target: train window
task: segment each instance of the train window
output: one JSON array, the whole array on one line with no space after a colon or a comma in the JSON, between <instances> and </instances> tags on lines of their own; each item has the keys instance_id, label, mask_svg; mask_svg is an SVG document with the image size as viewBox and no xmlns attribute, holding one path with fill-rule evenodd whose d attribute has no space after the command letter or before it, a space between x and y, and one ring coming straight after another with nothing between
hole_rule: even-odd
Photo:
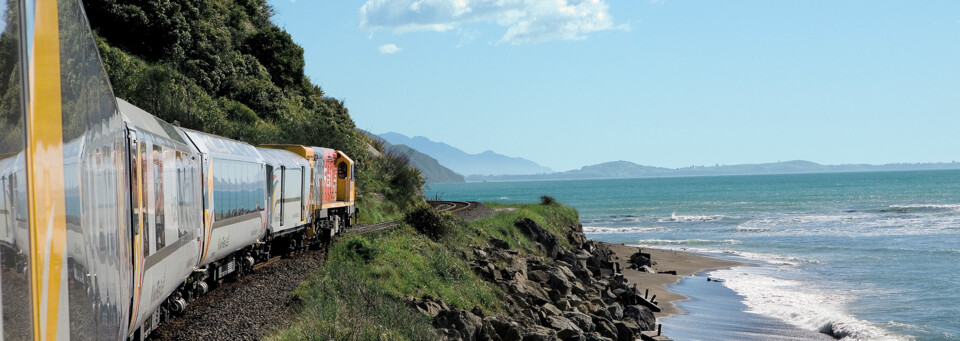
<instances>
[{"instance_id":1,"label":"train window","mask_svg":"<svg viewBox=\"0 0 960 341\"><path fill-rule=\"evenodd\" d=\"M141 161L139 166L141 174L141 181L140 185L141 189L141 200L140 205L142 221L143 227L142 225L143 252L144 256L148 256L150 253L150 235L149 231L151 227L151 213L149 209L149 195L148 182L150 182L150 176L152 172L148 162L149 155L146 150L150 147L150 143L144 142L140 149Z\"/></svg>"},{"instance_id":2,"label":"train window","mask_svg":"<svg viewBox=\"0 0 960 341\"><path fill-rule=\"evenodd\" d=\"M346 162L340 162L337 167L338 178L342 179L346 179L348 171L348 168Z\"/></svg>"},{"instance_id":3,"label":"train window","mask_svg":"<svg viewBox=\"0 0 960 341\"><path fill-rule=\"evenodd\" d=\"M165 238L165 229L166 225L165 218L163 179L163 155L161 146L154 144L153 151L153 171L155 203L155 210L154 214L155 218L155 250L159 250L166 245Z\"/></svg>"},{"instance_id":4,"label":"train window","mask_svg":"<svg viewBox=\"0 0 960 341\"><path fill-rule=\"evenodd\" d=\"M139 165L141 144L137 144L137 146L131 146L131 154L132 154L130 166L130 184L131 202L133 215L132 220L132 235L135 236L139 234L141 217L141 209L142 205L140 199L140 170Z\"/></svg>"}]
</instances>

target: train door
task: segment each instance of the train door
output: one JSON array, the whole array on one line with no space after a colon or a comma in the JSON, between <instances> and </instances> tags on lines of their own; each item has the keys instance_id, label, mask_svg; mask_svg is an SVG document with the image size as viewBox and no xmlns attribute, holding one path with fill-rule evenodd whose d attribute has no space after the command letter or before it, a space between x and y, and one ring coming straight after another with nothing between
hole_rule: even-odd
<instances>
[{"instance_id":1,"label":"train door","mask_svg":"<svg viewBox=\"0 0 960 341\"><path fill-rule=\"evenodd\" d=\"M280 200L279 198L280 206L280 226L285 227L285 221L284 217L285 211L284 204L286 196L286 176L285 171L286 167L281 165L280 171L280 175L281 179L280 184Z\"/></svg>"},{"instance_id":2,"label":"train door","mask_svg":"<svg viewBox=\"0 0 960 341\"><path fill-rule=\"evenodd\" d=\"M146 165L146 145L134 130L128 129L130 170L129 178L130 190L131 224L131 234L133 279L132 288L130 324L131 329L127 333L133 333L132 329L138 314L136 310L140 301L143 278L143 268L146 251L143 246L149 243L144 233L145 215L144 193L145 189L143 185L144 177L144 169Z\"/></svg>"}]
</instances>

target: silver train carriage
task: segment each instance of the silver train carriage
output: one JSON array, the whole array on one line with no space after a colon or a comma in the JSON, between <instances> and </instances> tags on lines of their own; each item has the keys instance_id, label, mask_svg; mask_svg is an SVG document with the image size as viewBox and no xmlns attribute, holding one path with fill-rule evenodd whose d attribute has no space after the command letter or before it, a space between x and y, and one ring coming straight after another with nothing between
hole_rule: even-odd
<instances>
[{"instance_id":1,"label":"silver train carriage","mask_svg":"<svg viewBox=\"0 0 960 341\"><path fill-rule=\"evenodd\" d=\"M310 164L303 158L289 151L276 149L257 148L266 163L267 205L267 229L270 237L276 237L293 232L308 225L308 200L310 181Z\"/></svg>"},{"instance_id":2,"label":"silver train carriage","mask_svg":"<svg viewBox=\"0 0 960 341\"><path fill-rule=\"evenodd\" d=\"M204 274L199 280L217 280L251 271L256 260L263 258L269 250L262 242L266 229L266 184L265 161L255 147L245 143L188 129L182 129L200 153L202 166L203 184L202 227L204 231L203 245L198 265Z\"/></svg>"}]
</instances>

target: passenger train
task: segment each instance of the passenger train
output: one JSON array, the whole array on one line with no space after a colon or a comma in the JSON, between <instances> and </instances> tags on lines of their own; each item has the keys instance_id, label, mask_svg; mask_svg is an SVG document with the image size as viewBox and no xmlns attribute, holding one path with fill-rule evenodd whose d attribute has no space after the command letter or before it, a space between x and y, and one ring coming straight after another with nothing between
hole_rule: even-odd
<instances>
[{"instance_id":1,"label":"passenger train","mask_svg":"<svg viewBox=\"0 0 960 341\"><path fill-rule=\"evenodd\" d=\"M327 148L298 145L254 145L172 125L113 95L80 0L15 0L3 2L0 45L0 91L0 219L0 327L2 339L114 339L143 340L166 318L183 313L188 303L222 281L251 272L255 264L305 248L319 246L340 233L356 219L354 161L343 152Z\"/></svg>"}]
</instances>

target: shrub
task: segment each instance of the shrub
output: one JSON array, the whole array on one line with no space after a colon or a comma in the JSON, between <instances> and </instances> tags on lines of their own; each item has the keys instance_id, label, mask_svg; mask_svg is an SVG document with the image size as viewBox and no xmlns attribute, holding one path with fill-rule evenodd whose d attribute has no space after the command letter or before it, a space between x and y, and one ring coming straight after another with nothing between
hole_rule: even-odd
<instances>
[{"instance_id":1,"label":"shrub","mask_svg":"<svg viewBox=\"0 0 960 341\"><path fill-rule=\"evenodd\" d=\"M552 196L544 195L540 197L542 206L543 205L551 205L557 202L556 201Z\"/></svg>"},{"instance_id":2,"label":"shrub","mask_svg":"<svg viewBox=\"0 0 960 341\"><path fill-rule=\"evenodd\" d=\"M406 212L404 216L404 222L410 225L420 233L434 240L438 240L448 233L451 228L449 221L449 217L446 222L444 217L439 214L430 206L425 203L418 203Z\"/></svg>"},{"instance_id":3,"label":"shrub","mask_svg":"<svg viewBox=\"0 0 960 341\"><path fill-rule=\"evenodd\" d=\"M370 242L365 238L361 236L353 236L345 241L347 250L351 252L353 256L355 256L361 259L365 262L369 262L373 259L375 250L371 246Z\"/></svg>"}]
</instances>

